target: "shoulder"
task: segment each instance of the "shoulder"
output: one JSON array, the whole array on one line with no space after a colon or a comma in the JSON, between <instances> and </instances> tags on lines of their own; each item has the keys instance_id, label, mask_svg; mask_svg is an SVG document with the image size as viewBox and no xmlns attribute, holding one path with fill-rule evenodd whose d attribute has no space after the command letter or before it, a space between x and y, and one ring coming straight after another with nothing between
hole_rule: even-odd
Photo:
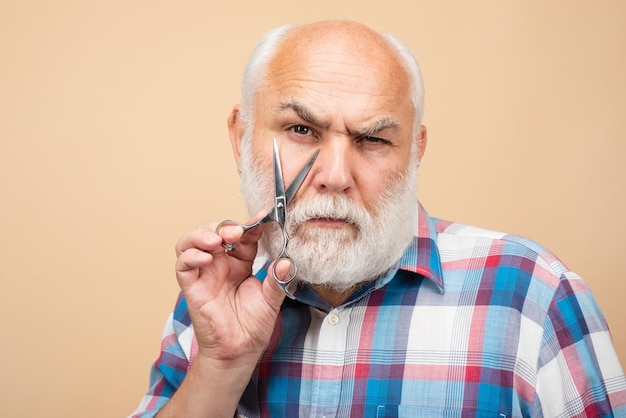
<instances>
[{"instance_id":1,"label":"shoulder","mask_svg":"<svg viewBox=\"0 0 626 418\"><path fill-rule=\"evenodd\" d=\"M487 276L512 281L518 285L523 282L531 290L536 281L544 291L555 291L562 285L562 281L574 280L584 287L584 282L574 273L553 253L536 241L522 236L434 218L434 222L438 247L444 272L464 269L469 272L480 273L481 277Z\"/></svg>"}]
</instances>

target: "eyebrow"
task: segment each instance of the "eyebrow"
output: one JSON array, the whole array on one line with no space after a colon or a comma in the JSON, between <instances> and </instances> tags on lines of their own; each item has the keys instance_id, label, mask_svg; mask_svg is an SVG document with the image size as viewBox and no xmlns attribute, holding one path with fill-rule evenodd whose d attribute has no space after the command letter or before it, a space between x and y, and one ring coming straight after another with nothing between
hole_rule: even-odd
<instances>
[{"instance_id":1,"label":"eyebrow","mask_svg":"<svg viewBox=\"0 0 626 418\"><path fill-rule=\"evenodd\" d=\"M327 129L331 126L329 122L325 122L314 116L310 110L303 104L292 99L288 99L288 100L281 102L278 107L280 111L291 110L296 113L299 118L312 125ZM396 129L400 128L400 123L392 117L387 116L375 121L369 125L364 125L362 128L350 129L346 127L347 132L351 135L361 137L372 136L386 129Z\"/></svg>"},{"instance_id":2,"label":"eyebrow","mask_svg":"<svg viewBox=\"0 0 626 418\"><path fill-rule=\"evenodd\" d=\"M370 126L366 126L362 129L350 130L348 128L348 132L352 135L363 137L373 136L382 131L388 129L396 129L400 128L400 124L394 119L390 117L384 117L380 119L375 121Z\"/></svg>"},{"instance_id":3,"label":"eyebrow","mask_svg":"<svg viewBox=\"0 0 626 418\"><path fill-rule=\"evenodd\" d=\"M301 119L308 123L319 127L326 128L326 129L330 127L330 123L322 121L313 115L310 110L306 108L306 106L292 99L287 100L279 104L279 108L281 111L290 110L294 111L298 116Z\"/></svg>"}]
</instances>

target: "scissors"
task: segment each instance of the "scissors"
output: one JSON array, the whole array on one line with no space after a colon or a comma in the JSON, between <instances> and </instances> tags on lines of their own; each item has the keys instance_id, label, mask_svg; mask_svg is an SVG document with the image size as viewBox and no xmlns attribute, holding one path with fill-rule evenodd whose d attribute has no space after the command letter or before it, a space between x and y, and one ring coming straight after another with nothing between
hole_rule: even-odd
<instances>
[{"instance_id":1,"label":"scissors","mask_svg":"<svg viewBox=\"0 0 626 418\"><path fill-rule=\"evenodd\" d=\"M281 252L275 260L272 269L272 275L275 281L287 296L295 300L293 293L296 283L293 281L297 272L297 267L286 251L289 241L289 237L285 228L286 214L286 208L297 192L311 168L320 151L316 150L285 191L280 159L276 140L274 137L273 148L273 158L274 180L275 191L274 198L274 204L265 217L254 223L247 225L231 220L223 220L216 228L217 235L222 227L232 225L241 227L244 234L250 230L268 222L277 222L283 234L283 244ZM291 266L287 280L280 280L275 272L278 261L283 259L288 260ZM231 251L235 249L235 243L230 244L221 244L227 251Z\"/></svg>"}]
</instances>

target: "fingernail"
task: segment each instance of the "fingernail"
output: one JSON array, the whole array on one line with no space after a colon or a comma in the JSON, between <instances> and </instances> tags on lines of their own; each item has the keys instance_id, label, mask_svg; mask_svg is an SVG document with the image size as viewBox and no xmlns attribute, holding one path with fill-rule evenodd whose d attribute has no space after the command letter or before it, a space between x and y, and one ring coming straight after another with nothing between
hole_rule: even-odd
<instances>
[{"instance_id":1,"label":"fingernail","mask_svg":"<svg viewBox=\"0 0 626 418\"><path fill-rule=\"evenodd\" d=\"M281 280L284 281L289 281L292 277L293 276L292 271L294 268L294 266L290 259L282 259L278 261L277 267L278 269L283 271L284 272L280 274L281 276Z\"/></svg>"}]
</instances>

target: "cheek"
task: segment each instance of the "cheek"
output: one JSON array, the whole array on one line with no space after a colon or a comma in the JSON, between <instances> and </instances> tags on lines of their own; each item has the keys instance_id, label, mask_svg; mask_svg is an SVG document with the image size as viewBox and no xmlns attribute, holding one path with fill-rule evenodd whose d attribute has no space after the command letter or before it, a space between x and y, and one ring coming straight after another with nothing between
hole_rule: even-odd
<instances>
[{"instance_id":1,"label":"cheek","mask_svg":"<svg viewBox=\"0 0 626 418\"><path fill-rule=\"evenodd\" d=\"M406 171L406 167L376 166L371 164L367 165L363 164L359 169L356 178L356 186L364 205L369 208L374 208L382 197L386 196L391 186L395 185L401 181Z\"/></svg>"}]
</instances>

